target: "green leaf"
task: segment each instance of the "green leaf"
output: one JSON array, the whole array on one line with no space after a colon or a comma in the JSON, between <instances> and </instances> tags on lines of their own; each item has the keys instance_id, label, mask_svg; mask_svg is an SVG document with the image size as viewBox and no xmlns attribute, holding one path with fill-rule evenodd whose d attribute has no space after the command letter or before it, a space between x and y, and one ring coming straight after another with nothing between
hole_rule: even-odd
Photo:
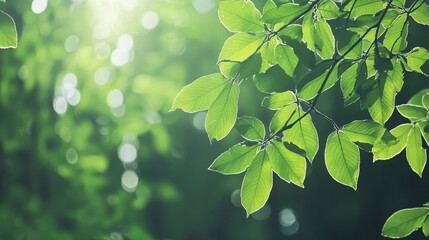
<instances>
[{"instance_id":1,"label":"green leaf","mask_svg":"<svg viewBox=\"0 0 429 240\"><path fill-rule=\"evenodd\" d=\"M402 124L391 130L391 134L397 139L395 140L386 140L382 138L377 140L374 144L373 151L374 156L373 160L388 160L392 158L398 154L404 149L407 144L408 139L408 135L411 130L412 126L411 124Z\"/></svg>"},{"instance_id":2,"label":"green leaf","mask_svg":"<svg viewBox=\"0 0 429 240\"><path fill-rule=\"evenodd\" d=\"M428 60L429 52L427 49L419 47L417 47L413 49L408 53L406 55L407 63L411 70L413 71L427 75L428 75L428 73L424 73L421 68L425 63Z\"/></svg>"},{"instance_id":3,"label":"green leaf","mask_svg":"<svg viewBox=\"0 0 429 240\"><path fill-rule=\"evenodd\" d=\"M280 66L276 65L274 65L274 66L270 68L263 74L255 74L254 79L257 89L262 92L265 93L281 92L286 91L294 87L294 83L293 79L287 76L284 71Z\"/></svg>"},{"instance_id":4,"label":"green leaf","mask_svg":"<svg viewBox=\"0 0 429 240\"><path fill-rule=\"evenodd\" d=\"M305 151L305 155L308 160L312 163L315 156L318 150L319 146L319 141L317 131L313 123L311 116L308 114L298 122L291 128L283 132L283 136L282 141L290 143L295 145L301 149ZM301 117L304 113L301 108L297 113L297 118Z\"/></svg>"},{"instance_id":5,"label":"green leaf","mask_svg":"<svg viewBox=\"0 0 429 240\"><path fill-rule=\"evenodd\" d=\"M410 14L411 16L417 23L425 25L429 25L429 6L426 4L424 3L422 4ZM419 5L418 3L417 5Z\"/></svg>"},{"instance_id":6,"label":"green leaf","mask_svg":"<svg viewBox=\"0 0 429 240\"><path fill-rule=\"evenodd\" d=\"M284 70L287 75L292 76L293 76L299 60L294 51L293 48L287 45L277 45L275 52L276 52L276 56L277 62L282 69Z\"/></svg>"},{"instance_id":7,"label":"green leaf","mask_svg":"<svg viewBox=\"0 0 429 240\"><path fill-rule=\"evenodd\" d=\"M261 45L265 38L265 34L259 34L253 35L245 33L237 33L226 40L224 44L220 53L218 61L235 61L242 62L250 56L255 53L259 46Z\"/></svg>"},{"instance_id":8,"label":"green leaf","mask_svg":"<svg viewBox=\"0 0 429 240\"><path fill-rule=\"evenodd\" d=\"M422 97L422 102L424 107L429 110L429 94L427 94Z\"/></svg>"},{"instance_id":9,"label":"green leaf","mask_svg":"<svg viewBox=\"0 0 429 240\"><path fill-rule=\"evenodd\" d=\"M296 40L301 41L302 37L302 26L298 24L292 24L283 29L278 33L278 36Z\"/></svg>"},{"instance_id":10,"label":"green leaf","mask_svg":"<svg viewBox=\"0 0 429 240\"><path fill-rule=\"evenodd\" d=\"M335 52L335 40L330 26L324 19L320 18L318 20L314 22L314 37L316 52L321 58L325 60L328 59L332 59L333 56Z\"/></svg>"},{"instance_id":11,"label":"green leaf","mask_svg":"<svg viewBox=\"0 0 429 240\"><path fill-rule=\"evenodd\" d=\"M220 73L216 73L205 76L199 78L194 81L186 86L179 92L174 101L172 107L170 111L181 109L185 112L191 113L208 109L212 104L225 87L230 81L222 76Z\"/></svg>"},{"instance_id":12,"label":"green leaf","mask_svg":"<svg viewBox=\"0 0 429 240\"><path fill-rule=\"evenodd\" d=\"M382 235L386 237L395 238L400 238L408 236L422 226L429 213L429 209L424 207L416 208L403 209L394 213L393 215L388 218L383 227L382 231Z\"/></svg>"},{"instance_id":13,"label":"green leaf","mask_svg":"<svg viewBox=\"0 0 429 240\"><path fill-rule=\"evenodd\" d=\"M267 148L266 151L270 160L273 170L280 178L287 182L291 182L297 185L297 186L304 187L303 183L305 178L306 170L306 159L297 153L291 151L284 146L283 143L276 141L272 141Z\"/></svg>"},{"instance_id":14,"label":"green leaf","mask_svg":"<svg viewBox=\"0 0 429 240\"><path fill-rule=\"evenodd\" d=\"M400 92L402 88L404 82L403 69L399 60L397 59L391 59L392 69L387 71L387 80L391 82L395 85L396 92Z\"/></svg>"},{"instance_id":15,"label":"green leaf","mask_svg":"<svg viewBox=\"0 0 429 240\"><path fill-rule=\"evenodd\" d=\"M425 236L428 237L429 237L429 218L426 218L426 219L422 226L422 230Z\"/></svg>"},{"instance_id":16,"label":"green leaf","mask_svg":"<svg viewBox=\"0 0 429 240\"><path fill-rule=\"evenodd\" d=\"M215 100L209 109L207 115L205 122L205 127L210 139L220 140L229 134L235 123L237 115L238 109L239 85L235 83L227 84L219 95Z\"/></svg>"},{"instance_id":17,"label":"green leaf","mask_svg":"<svg viewBox=\"0 0 429 240\"><path fill-rule=\"evenodd\" d=\"M268 0L268 2L267 0L263 8L263 12L264 14L270 10L277 8L277 5L272 0Z\"/></svg>"},{"instance_id":18,"label":"green leaf","mask_svg":"<svg viewBox=\"0 0 429 240\"><path fill-rule=\"evenodd\" d=\"M374 144L376 140L380 138L384 133L386 129L383 126L376 122L369 120L356 120L344 126L343 129L344 132L351 141L357 143L364 143L372 145Z\"/></svg>"},{"instance_id":19,"label":"green leaf","mask_svg":"<svg viewBox=\"0 0 429 240\"><path fill-rule=\"evenodd\" d=\"M276 133L281 130L284 126L293 122L298 118L297 109L296 104L290 104L278 110L273 117L271 121L269 126L271 134L272 133Z\"/></svg>"},{"instance_id":20,"label":"green leaf","mask_svg":"<svg viewBox=\"0 0 429 240\"><path fill-rule=\"evenodd\" d=\"M12 17L6 13L0 10L0 49L11 48L16 48L18 42L16 26L14 21Z\"/></svg>"},{"instance_id":21,"label":"green leaf","mask_svg":"<svg viewBox=\"0 0 429 240\"><path fill-rule=\"evenodd\" d=\"M287 92L275 93L270 96L263 99L262 106L272 110L277 110L292 103L296 101L296 99L295 94L291 91L285 91Z\"/></svg>"},{"instance_id":22,"label":"green leaf","mask_svg":"<svg viewBox=\"0 0 429 240\"><path fill-rule=\"evenodd\" d=\"M262 141L265 137L265 128L262 122L258 119L254 117L246 116L238 118L236 125L236 128L240 134L243 138L249 141Z\"/></svg>"},{"instance_id":23,"label":"green leaf","mask_svg":"<svg viewBox=\"0 0 429 240\"><path fill-rule=\"evenodd\" d=\"M272 168L266 152L267 151L263 150L258 153L250 166L247 171L244 177L241 189L241 201L243 206L246 210L248 216L263 207L268 199L273 183L273 179Z\"/></svg>"},{"instance_id":24,"label":"green leaf","mask_svg":"<svg viewBox=\"0 0 429 240\"><path fill-rule=\"evenodd\" d=\"M315 32L313 24L313 15L310 11L310 13L308 13L304 16L302 26L302 32L303 36L302 38L303 42L307 45L307 48L314 52L315 50L316 52L315 37Z\"/></svg>"},{"instance_id":25,"label":"green leaf","mask_svg":"<svg viewBox=\"0 0 429 240\"><path fill-rule=\"evenodd\" d=\"M322 74L318 76L314 79L312 80L302 87L298 94L299 97L305 100L309 100L315 97L318 93L321 88L324 81L328 74L330 72L328 79L327 79L322 91L323 92L333 87L338 79L338 65L336 65L331 72L330 71L330 69L327 70Z\"/></svg>"},{"instance_id":26,"label":"green leaf","mask_svg":"<svg viewBox=\"0 0 429 240\"><path fill-rule=\"evenodd\" d=\"M332 178L338 182L347 186L349 186L356 190L359 173L360 156L358 147L350 140L344 132L338 131L339 132L334 132L329 135L327 140L325 152L325 161L327 169Z\"/></svg>"},{"instance_id":27,"label":"green leaf","mask_svg":"<svg viewBox=\"0 0 429 240\"><path fill-rule=\"evenodd\" d=\"M263 32L264 28L263 24L260 20L261 14L257 8L254 5L252 1L240 0L236 0L234 1L221 1L219 4L219 19L228 30L232 32Z\"/></svg>"},{"instance_id":28,"label":"green leaf","mask_svg":"<svg viewBox=\"0 0 429 240\"><path fill-rule=\"evenodd\" d=\"M429 94L429 88L426 88L413 95L407 103L409 104L423 106L423 96L427 94Z\"/></svg>"},{"instance_id":29,"label":"green leaf","mask_svg":"<svg viewBox=\"0 0 429 240\"><path fill-rule=\"evenodd\" d=\"M427 120L426 122L422 122L418 123L418 125L420 129L420 131L427 145L429 145L429 123Z\"/></svg>"},{"instance_id":30,"label":"green leaf","mask_svg":"<svg viewBox=\"0 0 429 240\"><path fill-rule=\"evenodd\" d=\"M253 77L253 75L260 73L262 62L261 54L255 54L246 59L245 61L241 62L234 62L230 61L220 62L218 63L221 73L225 76L229 78L247 79Z\"/></svg>"},{"instance_id":31,"label":"green leaf","mask_svg":"<svg viewBox=\"0 0 429 240\"><path fill-rule=\"evenodd\" d=\"M365 15L374 15L385 8L385 4L383 1L365 0L357 0L355 4L353 3L356 1L351 1L345 6L344 10L347 11L351 11L350 17L355 19L360 16Z\"/></svg>"},{"instance_id":32,"label":"green leaf","mask_svg":"<svg viewBox=\"0 0 429 240\"><path fill-rule=\"evenodd\" d=\"M275 51L278 44L278 37L273 37L266 43L262 46L260 50L262 58L262 67L261 72L266 72L266 70L267 70L277 63L277 60Z\"/></svg>"},{"instance_id":33,"label":"green leaf","mask_svg":"<svg viewBox=\"0 0 429 240\"><path fill-rule=\"evenodd\" d=\"M422 141L420 133L420 131L417 126L414 125L409 133L408 138L406 150L406 154L407 160L409 164L413 171L417 173L420 177L422 177L422 173L426 164L427 158L426 150L422 148Z\"/></svg>"},{"instance_id":34,"label":"green leaf","mask_svg":"<svg viewBox=\"0 0 429 240\"><path fill-rule=\"evenodd\" d=\"M403 105L399 105L396 107L399 113L406 118L410 119L412 121L416 121L427 118L426 117L428 112L426 108L417 105L405 104L401 104Z\"/></svg>"},{"instance_id":35,"label":"green leaf","mask_svg":"<svg viewBox=\"0 0 429 240\"><path fill-rule=\"evenodd\" d=\"M329 1L326 1L319 6L318 5L318 9L320 13L324 19L334 19L342 15L343 14L340 10L336 4L336 3L331 0L327 0Z\"/></svg>"},{"instance_id":36,"label":"green leaf","mask_svg":"<svg viewBox=\"0 0 429 240\"><path fill-rule=\"evenodd\" d=\"M218 156L214 161L209 168L209 170L221 173L227 175L234 174L238 174L244 172L248 167L251 163L255 157L260 145L246 146L238 144L233 146L227 151Z\"/></svg>"},{"instance_id":37,"label":"green leaf","mask_svg":"<svg viewBox=\"0 0 429 240\"><path fill-rule=\"evenodd\" d=\"M292 3L287 3L275 8L270 10L265 13L262 17L262 21L271 24L283 23L288 24L295 18L307 10L308 6L309 5L299 5Z\"/></svg>"},{"instance_id":38,"label":"green leaf","mask_svg":"<svg viewBox=\"0 0 429 240\"><path fill-rule=\"evenodd\" d=\"M365 62L360 61L358 62L353 64L346 70L345 70L341 76L341 79L340 84L344 99L344 101L348 106L348 103L353 102L353 100L356 100L355 87L356 89L356 82L360 79L366 79L367 73L366 68L366 64L363 63Z\"/></svg>"},{"instance_id":39,"label":"green leaf","mask_svg":"<svg viewBox=\"0 0 429 240\"><path fill-rule=\"evenodd\" d=\"M386 33L383 43L383 44L387 49L393 53L398 53L405 49L407 46L408 27L408 23L406 14L401 14L403 15L399 15L389 28Z\"/></svg>"}]
</instances>

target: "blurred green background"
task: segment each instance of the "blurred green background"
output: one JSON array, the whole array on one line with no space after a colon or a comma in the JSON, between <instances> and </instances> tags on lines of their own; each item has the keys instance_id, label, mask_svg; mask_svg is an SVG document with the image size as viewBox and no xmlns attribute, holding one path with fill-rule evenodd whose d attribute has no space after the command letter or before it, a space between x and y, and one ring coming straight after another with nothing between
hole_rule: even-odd
<instances>
[{"instance_id":1,"label":"blurred green background","mask_svg":"<svg viewBox=\"0 0 429 240\"><path fill-rule=\"evenodd\" d=\"M272 194L266 206L247 219L240 203L239 192L242 176L224 176L206 170L215 157L240 140L235 130L223 141L210 143L204 131L204 113L190 114L168 111L176 94L186 84L201 76L218 71L216 60L223 43L229 35L217 19L217 0L7 0L0 8L14 17L18 28L19 44L18 49L0 50L0 239L44 240L57 239L109 239L113 240L166 239L381 239L380 233L384 221L395 211L403 208L419 206L429 200L428 170L421 179L409 169L403 153L388 162L372 163L370 154L362 153L361 174L357 192L337 183L328 176L323 159L323 148L327 135L333 130L330 124L314 115L314 120L321 139L321 149L309 170L305 190L287 184L276 177ZM322 97L318 107L342 125L354 119L369 118L368 112L360 111L357 103L343 110L340 92L337 86ZM268 122L273 113L259 107L263 96L250 81L242 84L239 115L253 115ZM398 95L397 103L405 103L418 89L429 86L428 79L420 75L406 74L404 90ZM429 48L427 29L412 22L409 43ZM395 114L387 126L396 126L405 120ZM423 238L419 231L411 239ZM260 7L265 1L259 0L254 3Z\"/></svg>"}]
</instances>

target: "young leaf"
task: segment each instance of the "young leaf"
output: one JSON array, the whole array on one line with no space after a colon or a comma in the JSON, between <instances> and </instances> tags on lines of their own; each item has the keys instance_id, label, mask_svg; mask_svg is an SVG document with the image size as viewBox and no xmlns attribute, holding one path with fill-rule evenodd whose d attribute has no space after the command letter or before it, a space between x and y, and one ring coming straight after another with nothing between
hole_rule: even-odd
<instances>
[{"instance_id":1,"label":"young leaf","mask_svg":"<svg viewBox=\"0 0 429 240\"><path fill-rule=\"evenodd\" d=\"M414 125L409 133L408 138L406 150L406 154L407 160L409 164L413 171L417 173L420 177L422 177L422 173L426 164L427 158L426 150L422 148L422 141L420 133L420 131L417 126Z\"/></svg>"},{"instance_id":2,"label":"young leaf","mask_svg":"<svg viewBox=\"0 0 429 240\"><path fill-rule=\"evenodd\" d=\"M344 132L351 141L357 143L364 143L372 145L374 144L376 140L380 138L384 134L385 130L383 126L376 122L369 120L356 120L344 126L343 129Z\"/></svg>"},{"instance_id":3,"label":"young leaf","mask_svg":"<svg viewBox=\"0 0 429 240\"><path fill-rule=\"evenodd\" d=\"M406 14L403 14L398 16L387 31L383 42L383 45L389 50L393 53L398 53L406 48L407 44L408 27L408 23Z\"/></svg>"},{"instance_id":4,"label":"young leaf","mask_svg":"<svg viewBox=\"0 0 429 240\"><path fill-rule=\"evenodd\" d=\"M236 128L240 134L243 138L249 141L262 141L265 137L265 128L263 124L259 119L252 117L248 116L238 118L236 125Z\"/></svg>"},{"instance_id":5,"label":"young leaf","mask_svg":"<svg viewBox=\"0 0 429 240\"><path fill-rule=\"evenodd\" d=\"M233 146L227 151L218 156L211 165L208 169L217 172L227 175L233 174L237 174L241 173L246 170L251 163L255 157L259 148L259 145L247 146L237 144Z\"/></svg>"},{"instance_id":6,"label":"young leaf","mask_svg":"<svg viewBox=\"0 0 429 240\"><path fill-rule=\"evenodd\" d=\"M374 161L379 160L388 160L392 158L401 152L405 147L407 145L408 135L411 130L412 126L411 124L402 124L391 130L391 134L397 139L395 140L386 140L382 138L375 141L373 149L374 158L373 159Z\"/></svg>"},{"instance_id":7,"label":"young leaf","mask_svg":"<svg viewBox=\"0 0 429 240\"><path fill-rule=\"evenodd\" d=\"M296 99L295 94L291 91L285 91L287 92L275 93L270 96L263 99L262 106L272 110L277 110L292 103L296 101Z\"/></svg>"},{"instance_id":8,"label":"young leaf","mask_svg":"<svg viewBox=\"0 0 429 240\"><path fill-rule=\"evenodd\" d=\"M178 94L175 99L170 111L181 109L185 112L191 113L208 109L212 104L225 87L230 81L222 76L221 74L217 73L212 74L198 78L193 82L184 87Z\"/></svg>"},{"instance_id":9,"label":"young leaf","mask_svg":"<svg viewBox=\"0 0 429 240\"><path fill-rule=\"evenodd\" d=\"M356 190L359 173L360 156L358 147L350 140L344 132L338 131L339 132L334 132L329 135L327 140L325 152L325 161L327 169L329 173L333 178L335 180L340 183L351 187Z\"/></svg>"},{"instance_id":10,"label":"young leaf","mask_svg":"<svg viewBox=\"0 0 429 240\"><path fill-rule=\"evenodd\" d=\"M417 121L426 118L428 111L426 108L416 105L406 104L401 104L403 105L399 105L396 107L399 113L403 116L411 120L412 121Z\"/></svg>"},{"instance_id":11,"label":"young leaf","mask_svg":"<svg viewBox=\"0 0 429 240\"><path fill-rule=\"evenodd\" d=\"M290 21L297 17L308 9L308 5L299 5L292 3L287 3L275 8L270 10L265 13L262 17L262 21L271 24L284 23L289 25Z\"/></svg>"},{"instance_id":12,"label":"young leaf","mask_svg":"<svg viewBox=\"0 0 429 240\"><path fill-rule=\"evenodd\" d=\"M425 63L428 59L429 51L424 48L418 47L415 48L410 51L410 52L406 54L407 63L411 70L413 71L427 75L429 74L429 73L424 73L421 68Z\"/></svg>"},{"instance_id":13,"label":"young leaf","mask_svg":"<svg viewBox=\"0 0 429 240\"><path fill-rule=\"evenodd\" d=\"M298 122L291 128L283 132L283 137L281 141L291 143L304 150L305 151L305 155L311 164L318 150L319 146L319 141L318 137L317 130L314 125L312 119L310 115L307 115ZM304 113L301 108L297 113L297 117L301 117Z\"/></svg>"},{"instance_id":14,"label":"young leaf","mask_svg":"<svg viewBox=\"0 0 429 240\"><path fill-rule=\"evenodd\" d=\"M219 19L228 30L232 32L263 32L264 28L263 23L259 21L261 14L257 8L254 5L252 1L240 0L234 1L221 1L219 4Z\"/></svg>"},{"instance_id":15,"label":"young leaf","mask_svg":"<svg viewBox=\"0 0 429 240\"><path fill-rule=\"evenodd\" d=\"M12 17L6 13L0 10L0 49L11 48L16 48L17 46L18 39L17 38L17 32L15 23Z\"/></svg>"},{"instance_id":16,"label":"young leaf","mask_svg":"<svg viewBox=\"0 0 429 240\"><path fill-rule=\"evenodd\" d=\"M351 1L345 6L344 10L347 11L351 11L350 16L350 17L355 19L360 16L365 15L373 15L377 13L382 10L385 6L385 2L377 0L376 1L372 0L357 0L355 4L353 3L356 1Z\"/></svg>"},{"instance_id":17,"label":"young leaf","mask_svg":"<svg viewBox=\"0 0 429 240\"><path fill-rule=\"evenodd\" d=\"M415 208L403 209L394 213L393 215L388 218L383 227L382 231L382 235L386 237L395 238L400 238L408 236L422 226L429 213L429 208L421 207Z\"/></svg>"},{"instance_id":18,"label":"young leaf","mask_svg":"<svg viewBox=\"0 0 429 240\"><path fill-rule=\"evenodd\" d=\"M298 115L297 112L297 108L296 104L290 104L278 110L273 117L270 123L270 124L269 128L271 133L276 133L281 130L284 126L291 123L296 120Z\"/></svg>"},{"instance_id":19,"label":"young leaf","mask_svg":"<svg viewBox=\"0 0 429 240\"><path fill-rule=\"evenodd\" d=\"M297 153L291 151L284 146L283 143L276 141L272 141L269 145L266 150L274 172L281 178L288 183L291 182L303 188L304 187L303 183L305 178L306 170L306 159Z\"/></svg>"},{"instance_id":20,"label":"young leaf","mask_svg":"<svg viewBox=\"0 0 429 240\"><path fill-rule=\"evenodd\" d=\"M241 189L241 201L243 206L246 210L248 216L263 207L268 199L273 183L273 177L272 168L266 152L267 151L263 150L258 153L250 166L247 171L244 177Z\"/></svg>"},{"instance_id":21,"label":"young leaf","mask_svg":"<svg viewBox=\"0 0 429 240\"><path fill-rule=\"evenodd\" d=\"M420 6L417 9L413 10L414 11L410 14L411 16L417 23L425 25L429 25L429 6L426 4L424 3L416 6Z\"/></svg>"},{"instance_id":22,"label":"young leaf","mask_svg":"<svg viewBox=\"0 0 429 240\"><path fill-rule=\"evenodd\" d=\"M324 19L334 19L342 15L343 14L340 10L336 4L336 3L331 0L327 0L329 1L326 1L319 6L318 5L318 9L320 13Z\"/></svg>"},{"instance_id":23,"label":"young leaf","mask_svg":"<svg viewBox=\"0 0 429 240\"><path fill-rule=\"evenodd\" d=\"M324 19L320 18L318 20L314 22L314 32L316 53L324 60L332 58L335 52L335 40L330 26Z\"/></svg>"},{"instance_id":24,"label":"young leaf","mask_svg":"<svg viewBox=\"0 0 429 240\"><path fill-rule=\"evenodd\" d=\"M261 33L261 34L252 35L247 33L237 33L226 40L221 50L218 61L236 61L241 62L245 60L250 56L255 53L255 52L265 39L265 35Z\"/></svg>"},{"instance_id":25,"label":"young leaf","mask_svg":"<svg viewBox=\"0 0 429 240\"><path fill-rule=\"evenodd\" d=\"M271 0L270 0L266 1L266 2L263 8L263 12L264 14L270 10L275 9L277 7L276 3Z\"/></svg>"},{"instance_id":26,"label":"young leaf","mask_svg":"<svg viewBox=\"0 0 429 240\"><path fill-rule=\"evenodd\" d=\"M236 120L238 108L239 85L232 82L226 85L225 85L222 91L212 104L208 111L207 116L205 122L205 127L209 137L209 139L221 140L223 138L230 132L234 125Z\"/></svg>"},{"instance_id":27,"label":"young leaf","mask_svg":"<svg viewBox=\"0 0 429 240\"><path fill-rule=\"evenodd\" d=\"M276 52L276 56L277 62L282 69L284 70L287 75L292 76L293 76L299 60L294 51L293 48L287 45L277 45L275 52Z\"/></svg>"}]
</instances>

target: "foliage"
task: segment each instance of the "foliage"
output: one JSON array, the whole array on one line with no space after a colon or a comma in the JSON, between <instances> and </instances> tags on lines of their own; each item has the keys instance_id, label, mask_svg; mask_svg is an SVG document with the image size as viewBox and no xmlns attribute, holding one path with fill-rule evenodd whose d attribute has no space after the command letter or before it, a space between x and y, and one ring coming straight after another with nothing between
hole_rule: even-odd
<instances>
[{"instance_id":1,"label":"foliage","mask_svg":"<svg viewBox=\"0 0 429 240\"><path fill-rule=\"evenodd\" d=\"M17 32L15 23L12 17L5 12L0 10L0 49L9 48L16 48L18 40L17 39ZM5 0L1 1L5 2Z\"/></svg>"},{"instance_id":2,"label":"foliage","mask_svg":"<svg viewBox=\"0 0 429 240\"><path fill-rule=\"evenodd\" d=\"M324 152L326 167L332 178L342 184L357 189L360 169L360 150L372 153L374 161L391 159L405 149L407 161L411 169L421 178L427 159L427 152L423 147L422 136L429 144L429 90L425 89L415 94L407 104L396 105L395 97L403 88L405 71L428 75L427 61L429 57L428 50L422 47L409 45L408 38L410 21L429 26L429 7L424 0L411 1L399 0L361 0L339 1L330 0L296 1L281 4L277 6L275 2L268 0L261 11L250 1L244 0L223 0L219 7L219 19L226 28L235 34L225 41L218 58L220 72L203 77L188 85L178 94L173 104L173 109L181 109L186 112L209 110L204 125L210 140L222 140L235 127L243 138L243 142L235 145L216 159L209 169L225 174L245 173L241 189L241 201L248 215L263 207L269 197L273 184L272 171L285 181L303 187L308 163L311 164L319 148L319 138L311 115L318 115L332 124L334 130L327 138ZM336 85L340 86L345 107L359 102L361 109L369 111L370 119L355 120L341 127L332 118L317 109L321 95ZM253 80L261 92L269 94L262 102L262 106L275 112L268 126L255 117L247 116L240 117L237 121L238 101L241 86ZM400 210L387 220L382 234L389 237L404 237L423 225L423 232L427 233L425 220L428 212L426 208ZM268 79L288 79L292 88L286 90L275 86L268 90L261 86ZM395 110L411 122L390 128L386 124ZM284 71L282 75L271 70L279 67Z\"/></svg>"}]
</instances>

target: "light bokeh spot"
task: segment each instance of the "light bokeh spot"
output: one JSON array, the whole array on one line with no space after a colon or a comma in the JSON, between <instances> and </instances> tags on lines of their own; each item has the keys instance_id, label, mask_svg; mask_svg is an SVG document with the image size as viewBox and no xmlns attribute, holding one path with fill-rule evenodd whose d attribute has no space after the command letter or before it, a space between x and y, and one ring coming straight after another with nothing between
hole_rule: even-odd
<instances>
[{"instance_id":1,"label":"light bokeh spot","mask_svg":"<svg viewBox=\"0 0 429 240\"><path fill-rule=\"evenodd\" d=\"M148 30L152 30L152 29L156 28L159 22L159 18L157 13L153 11L148 11L142 16L141 23L144 28Z\"/></svg>"},{"instance_id":2,"label":"light bokeh spot","mask_svg":"<svg viewBox=\"0 0 429 240\"><path fill-rule=\"evenodd\" d=\"M213 0L193 0L193 6L196 11L200 13L206 13L213 9L215 6L215 1Z\"/></svg>"},{"instance_id":3,"label":"light bokeh spot","mask_svg":"<svg viewBox=\"0 0 429 240\"><path fill-rule=\"evenodd\" d=\"M66 98L63 96L58 96L54 98L53 103L53 108L56 113L61 115L65 113L67 110L68 106Z\"/></svg>"},{"instance_id":4,"label":"light bokeh spot","mask_svg":"<svg viewBox=\"0 0 429 240\"><path fill-rule=\"evenodd\" d=\"M31 7L32 11L36 14L40 14L43 13L46 9L48 4L48 0L33 0L32 5L31 3Z\"/></svg>"},{"instance_id":5,"label":"light bokeh spot","mask_svg":"<svg viewBox=\"0 0 429 240\"><path fill-rule=\"evenodd\" d=\"M121 179L122 186L124 189L125 190L129 192L134 192L136 189L139 180L137 175L134 171L130 170L128 170L124 172Z\"/></svg>"},{"instance_id":6,"label":"light bokeh spot","mask_svg":"<svg viewBox=\"0 0 429 240\"><path fill-rule=\"evenodd\" d=\"M125 163L130 163L136 160L137 156L137 150L135 146L129 143L124 143L120 145L118 151L118 155L121 161Z\"/></svg>"},{"instance_id":7,"label":"light bokeh spot","mask_svg":"<svg viewBox=\"0 0 429 240\"><path fill-rule=\"evenodd\" d=\"M107 104L112 108L116 108L120 107L123 103L123 95L121 91L117 89L113 89L108 93L107 100Z\"/></svg>"}]
</instances>

